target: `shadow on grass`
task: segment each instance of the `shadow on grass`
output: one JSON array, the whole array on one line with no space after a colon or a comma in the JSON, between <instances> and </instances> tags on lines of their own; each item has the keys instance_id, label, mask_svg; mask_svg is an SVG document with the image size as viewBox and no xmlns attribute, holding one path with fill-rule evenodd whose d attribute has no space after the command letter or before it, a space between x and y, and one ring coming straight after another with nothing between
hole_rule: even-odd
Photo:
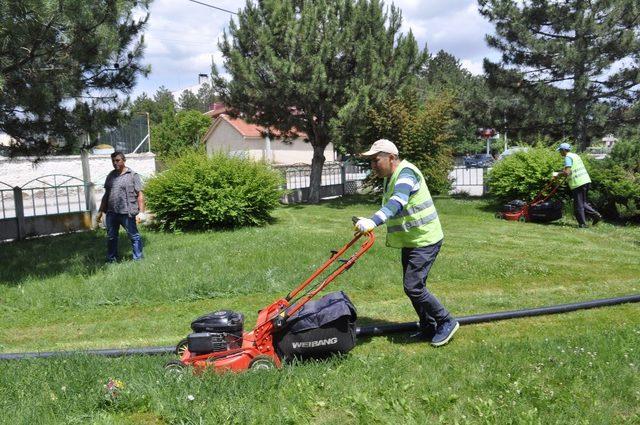
<instances>
[{"instance_id":1,"label":"shadow on grass","mask_svg":"<svg viewBox=\"0 0 640 425\"><path fill-rule=\"evenodd\" d=\"M105 230L83 232L43 237L11 242L0 245L0 285L11 286L19 285L28 278L47 278L65 273L77 276L89 276L106 267L106 248L107 242ZM130 238L121 230L119 240L119 253L122 261L129 261L131 252ZM143 246L146 247L148 241L141 231Z\"/></svg>"},{"instance_id":2,"label":"shadow on grass","mask_svg":"<svg viewBox=\"0 0 640 425\"><path fill-rule=\"evenodd\" d=\"M366 195L356 194L354 195L342 196L330 199L323 199L317 204L311 204L306 202L291 204L283 204L279 208L297 210L303 209L308 206L315 205L325 206L330 208L341 209L347 208L354 205L374 203L379 202L379 196L371 195Z\"/></svg>"}]
</instances>

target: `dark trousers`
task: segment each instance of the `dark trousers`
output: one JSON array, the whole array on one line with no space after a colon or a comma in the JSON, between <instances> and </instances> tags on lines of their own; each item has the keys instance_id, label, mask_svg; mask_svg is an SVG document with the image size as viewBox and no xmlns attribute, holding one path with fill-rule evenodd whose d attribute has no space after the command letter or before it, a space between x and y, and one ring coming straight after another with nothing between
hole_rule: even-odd
<instances>
[{"instance_id":1,"label":"dark trousers","mask_svg":"<svg viewBox=\"0 0 640 425\"><path fill-rule=\"evenodd\" d=\"M427 330L434 329L436 325L446 320L450 317L450 313L439 301L435 296L428 291L425 285L428 274L441 248L442 241L433 245L415 248L403 248L401 254L401 258L403 269L403 277L404 291L409 298L420 320L420 325L423 330Z\"/></svg>"},{"instance_id":2,"label":"dark trousers","mask_svg":"<svg viewBox=\"0 0 640 425\"><path fill-rule=\"evenodd\" d=\"M142 239L137 228L135 216L130 216L127 214L120 214L109 212L107 212L105 225L107 230L108 246L107 261L114 262L117 260L118 248L118 236L120 226L124 227L131 241L134 260L139 260L143 258L142 249Z\"/></svg>"},{"instance_id":3,"label":"dark trousers","mask_svg":"<svg viewBox=\"0 0 640 425\"><path fill-rule=\"evenodd\" d=\"M589 204L587 196L590 185L591 184L587 183L572 190L574 213L576 219L579 225L586 225L585 213L591 216L599 216L599 213Z\"/></svg>"}]
</instances>

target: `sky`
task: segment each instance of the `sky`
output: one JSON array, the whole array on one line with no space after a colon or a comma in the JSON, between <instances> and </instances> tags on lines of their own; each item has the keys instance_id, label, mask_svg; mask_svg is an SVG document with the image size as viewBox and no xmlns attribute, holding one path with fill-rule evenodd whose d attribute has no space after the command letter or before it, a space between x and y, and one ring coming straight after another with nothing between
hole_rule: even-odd
<instances>
[{"instance_id":1,"label":"sky","mask_svg":"<svg viewBox=\"0 0 640 425\"><path fill-rule=\"evenodd\" d=\"M224 73L223 58L216 44L234 15L186 0L153 0L144 36L146 45L144 62L151 66L151 73L145 78L139 78L138 83L132 94L132 99L145 92L152 96L161 85L175 92L198 84L198 74L209 74L212 60L216 63L219 71ZM394 0L394 4L401 9L403 18L402 32L406 33L411 30L418 41L420 47L427 46L429 52L434 54L442 49L456 56L464 67L475 74L482 73L482 63L484 56L496 60L498 53L488 48L485 41L485 34L492 32L492 25L479 14L476 0ZM244 0L197 0L197 1L235 12L244 5Z\"/></svg>"}]
</instances>

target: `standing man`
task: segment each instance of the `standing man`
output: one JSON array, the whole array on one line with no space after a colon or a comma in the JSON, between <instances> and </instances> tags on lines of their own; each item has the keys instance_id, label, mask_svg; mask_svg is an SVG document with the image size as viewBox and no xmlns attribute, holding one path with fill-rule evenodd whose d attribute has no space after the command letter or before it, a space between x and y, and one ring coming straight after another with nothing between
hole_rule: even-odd
<instances>
[{"instance_id":1,"label":"standing man","mask_svg":"<svg viewBox=\"0 0 640 425\"><path fill-rule=\"evenodd\" d=\"M568 183L572 193L573 199L574 214L580 228L587 228L585 213L591 217L593 225L597 224L602 218L599 212L594 209L588 202L587 196L591 180L582 160L579 155L570 152L571 148L570 143L561 143L557 149L564 159L564 167L561 173L567 176Z\"/></svg>"},{"instance_id":2,"label":"standing man","mask_svg":"<svg viewBox=\"0 0 640 425\"><path fill-rule=\"evenodd\" d=\"M133 254L133 260L139 260L143 258L142 249L142 241L136 225L136 217L139 213L144 214L145 208L141 179L139 175L125 165L126 160L124 154L117 151L111 154L112 163L114 170L109 173L104 184L105 192L102 199L98 214L98 221L101 221L103 215L106 211L106 220L105 225L107 230L108 244L107 262L116 262L118 255L118 235L120 226L124 227L131 241Z\"/></svg>"},{"instance_id":3,"label":"standing man","mask_svg":"<svg viewBox=\"0 0 640 425\"><path fill-rule=\"evenodd\" d=\"M383 223L387 223L386 246L401 249L404 291L411 301L420 321L420 332L416 335L437 347L446 344L459 328L459 323L425 286L426 279L442 245L443 231L431 196L423 175L417 167L405 160L400 160L397 147L390 140L382 139L375 142L363 156L370 158L372 169L377 176L384 178L384 186L382 206L371 218L360 218L355 225L359 232L369 232Z\"/></svg>"}]
</instances>

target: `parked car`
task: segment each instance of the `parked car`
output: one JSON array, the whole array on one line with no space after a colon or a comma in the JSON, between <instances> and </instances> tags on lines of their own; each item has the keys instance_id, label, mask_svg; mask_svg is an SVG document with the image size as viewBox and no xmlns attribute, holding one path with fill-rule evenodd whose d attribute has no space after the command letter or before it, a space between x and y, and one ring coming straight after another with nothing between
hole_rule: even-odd
<instances>
[{"instance_id":1,"label":"parked car","mask_svg":"<svg viewBox=\"0 0 640 425\"><path fill-rule=\"evenodd\" d=\"M479 168L488 167L492 165L494 161L493 157L489 154L476 154L464 158L464 166L467 168Z\"/></svg>"},{"instance_id":2,"label":"parked car","mask_svg":"<svg viewBox=\"0 0 640 425\"><path fill-rule=\"evenodd\" d=\"M503 159L508 156L512 155L518 152L525 152L529 150L529 147L515 146L504 150L498 157L498 161Z\"/></svg>"}]
</instances>

